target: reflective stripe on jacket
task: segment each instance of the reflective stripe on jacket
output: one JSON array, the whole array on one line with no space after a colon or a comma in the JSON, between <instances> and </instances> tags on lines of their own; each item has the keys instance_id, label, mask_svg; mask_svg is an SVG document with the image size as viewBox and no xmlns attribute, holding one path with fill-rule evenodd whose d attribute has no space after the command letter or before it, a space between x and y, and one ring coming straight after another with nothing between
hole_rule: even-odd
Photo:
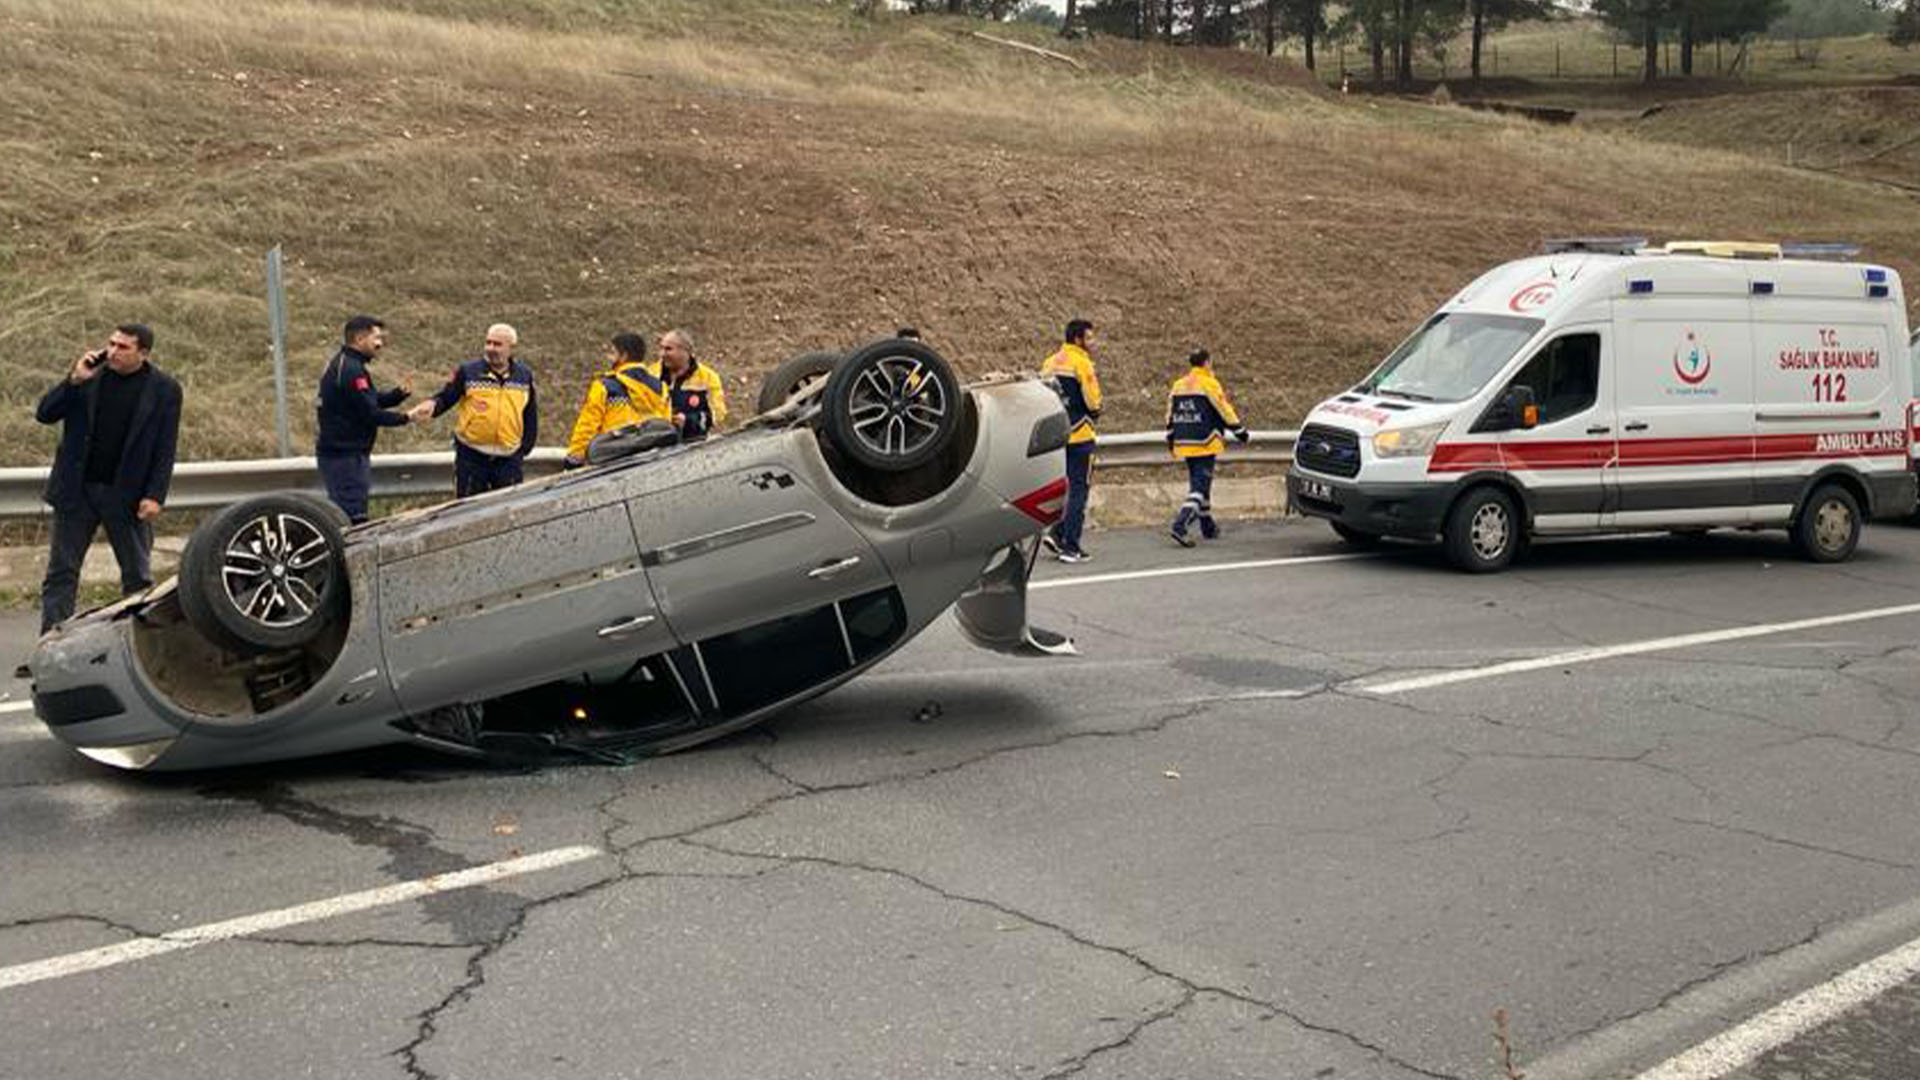
<instances>
[{"instance_id":1,"label":"reflective stripe on jacket","mask_svg":"<svg viewBox=\"0 0 1920 1080\"><path fill-rule=\"evenodd\" d=\"M681 433L683 439L690 441L703 438L725 421L727 413L722 381L712 369L692 359L687 371L678 377L667 377L662 369L661 380L669 383L669 403L671 412L682 416Z\"/></svg>"},{"instance_id":2,"label":"reflective stripe on jacket","mask_svg":"<svg viewBox=\"0 0 1920 1080\"><path fill-rule=\"evenodd\" d=\"M624 364L600 375L590 384L586 398L572 431L567 448L568 456L582 460L591 441L597 435L654 418L668 419L670 412L661 382L644 363L633 362Z\"/></svg>"},{"instance_id":3,"label":"reflective stripe on jacket","mask_svg":"<svg viewBox=\"0 0 1920 1080\"><path fill-rule=\"evenodd\" d=\"M483 358L464 363L454 370L447 383L435 396L435 416L457 408L454 438L459 444L489 456L508 457L524 456L537 440L537 408L532 371L517 360L511 360L506 373L496 376Z\"/></svg>"},{"instance_id":4,"label":"reflective stripe on jacket","mask_svg":"<svg viewBox=\"0 0 1920 1080\"><path fill-rule=\"evenodd\" d=\"M1093 421L1101 410L1101 393L1092 358L1084 348L1074 344L1066 344L1045 360L1041 370L1042 378L1050 382L1066 408L1070 429L1069 444L1093 441L1096 437Z\"/></svg>"},{"instance_id":5,"label":"reflective stripe on jacket","mask_svg":"<svg viewBox=\"0 0 1920 1080\"><path fill-rule=\"evenodd\" d=\"M1183 458L1218 455L1224 448L1223 433L1230 431L1237 434L1244 428L1222 385L1212 372L1204 368L1191 368L1188 373L1174 380L1170 387L1167 421L1168 440L1174 456Z\"/></svg>"}]
</instances>

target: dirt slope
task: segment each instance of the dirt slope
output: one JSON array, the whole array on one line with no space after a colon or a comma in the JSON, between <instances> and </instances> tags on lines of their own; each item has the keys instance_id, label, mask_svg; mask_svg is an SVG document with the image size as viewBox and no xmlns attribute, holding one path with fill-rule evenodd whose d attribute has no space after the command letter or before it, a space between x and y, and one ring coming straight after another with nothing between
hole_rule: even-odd
<instances>
[{"instance_id":1,"label":"dirt slope","mask_svg":"<svg viewBox=\"0 0 1920 1080\"><path fill-rule=\"evenodd\" d=\"M1886 189L1608 133L1546 130L1465 111L1331 96L1248 55L1215 57L1108 40L1071 47L1083 70L970 38L968 22L898 18L869 23L822 4L724 0L710 25L684 0L612 8L492 1L445 13L301 2L230 6L211 0L0 0L0 135L11 164L0 198L0 424L6 464L45 462L54 434L31 423L31 403L78 351L119 318L144 317L160 328L162 361L187 381L187 457L272 454L261 253L278 242L289 256L297 448L311 432L311 384L345 315L367 309L388 318L396 340L381 366L431 386L498 318L516 323L545 393L543 443L560 442L608 332L690 325L743 404L758 374L798 349L855 342L911 321L970 371L1034 366L1070 316L1102 324L1110 431L1157 425L1167 383L1191 345L1208 345L1255 426L1286 426L1323 394L1362 372L1417 320L1475 272L1563 232L1850 237L1910 276L1920 265L1920 213ZM445 427L388 438L388 448L441 446ZM136 58L103 73L101 56Z\"/></svg>"}]
</instances>

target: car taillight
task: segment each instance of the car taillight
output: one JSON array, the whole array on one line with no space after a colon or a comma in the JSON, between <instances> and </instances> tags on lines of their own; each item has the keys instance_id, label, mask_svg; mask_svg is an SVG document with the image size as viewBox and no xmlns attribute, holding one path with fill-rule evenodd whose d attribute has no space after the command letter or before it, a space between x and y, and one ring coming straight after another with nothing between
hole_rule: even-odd
<instances>
[{"instance_id":1,"label":"car taillight","mask_svg":"<svg viewBox=\"0 0 1920 1080\"><path fill-rule=\"evenodd\" d=\"M1063 476L1042 487L1013 500L1012 505L1029 517L1044 526L1052 525L1062 517L1064 500L1067 490L1067 480Z\"/></svg>"}]
</instances>

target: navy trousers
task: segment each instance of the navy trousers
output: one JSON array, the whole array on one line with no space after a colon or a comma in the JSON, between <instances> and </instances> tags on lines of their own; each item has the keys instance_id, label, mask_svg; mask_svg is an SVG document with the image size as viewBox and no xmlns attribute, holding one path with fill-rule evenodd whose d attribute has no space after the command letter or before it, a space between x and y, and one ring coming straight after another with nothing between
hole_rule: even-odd
<instances>
[{"instance_id":1,"label":"navy trousers","mask_svg":"<svg viewBox=\"0 0 1920 1080\"><path fill-rule=\"evenodd\" d=\"M1089 442L1071 443L1066 447L1066 468L1068 491L1063 517L1053 528L1054 539L1062 551L1076 552L1081 550L1081 541L1090 482L1094 443Z\"/></svg>"},{"instance_id":2,"label":"navy trousers","mask_svg":"<svg viewBox=\"0 0 1920 1080\"><path fill-rule=\"evenodd\" d=\"M1214 455L1185 458L1189 474L1189 491L1172 523L1172 532L1183 535L1188 527L1197 521L1204 536L1210 539L1218 536L1218 528L1211 514L1210 497L1217 459Z\"/></svg>"},{"instance_id":3,"label":"navy trousers","mask_svg":"<svg viewBox=\"0 0 1920 1080\"><path fill-rule=\"evenodd\" d=\"M346 514L352 523L358 524L367 521L371 473L369 452L321 452L316 455L316 461L330 500Z\"/></svg>"},{"instance_id":4,"label":"navy trousers","mask_svg":"<svg viewBox=\"0 0 1920 1080\"><path fill-rule=\"evenodd\" d=\"M515 457L497 457L469 449L456 443L455 455L456 496L462 498L520 484L523 479L522 459Z\"/></svg>"}]
</instances>

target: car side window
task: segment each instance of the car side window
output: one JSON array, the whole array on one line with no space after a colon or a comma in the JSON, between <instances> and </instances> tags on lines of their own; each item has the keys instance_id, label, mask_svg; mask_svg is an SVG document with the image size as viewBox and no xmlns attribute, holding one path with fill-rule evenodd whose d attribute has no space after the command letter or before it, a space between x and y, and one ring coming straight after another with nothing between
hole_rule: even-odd
<instances>
[{"instance_id":1,"label":"car side window","mask_svg":"<svg viewBox=\"0 0 1920 1080\"><path fill-rule=\"evenodd\" d=\"M1596 403L1600 374L1600 336L1596 333L1576 333L1557 338L1541 349L1511 381L1509 387L1523 385L1531 388L1540 411L1539 424L1545 425L1580 414Z\"/></svg>"}]
</instances>

